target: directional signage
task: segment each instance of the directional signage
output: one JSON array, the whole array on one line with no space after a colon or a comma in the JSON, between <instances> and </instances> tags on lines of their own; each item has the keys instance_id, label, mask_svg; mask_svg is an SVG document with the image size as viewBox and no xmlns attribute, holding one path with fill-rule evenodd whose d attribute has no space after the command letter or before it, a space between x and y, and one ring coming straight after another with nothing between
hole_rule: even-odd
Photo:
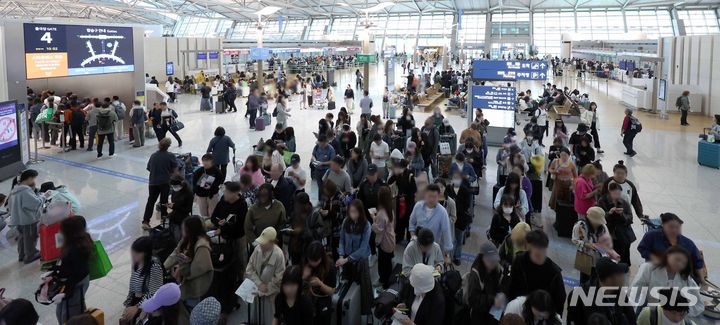
<instances>
[{"instance_id":1,"label":"directional signage","mask_svg":"<svg viewBox=\"0 0 720 325\"><path fill-rule=\"evenodd\" d=\"M473 108L489 109L494 110L498 110L515 111L516 105L516 87L482 86L473 86L472 91L472 102Z\"/></svg>"},{"instance_id":2,"label":"directional signage","mask_svg":"<svg viewBox=\"0 0 720 325\"><path fill-rule=\"evenodd\" d=\"M356 55L357 63L374 63L375 61L376 56L375 55L365 54L358 54Z\"/></svg>"},{"instance_id":3,"label":"directional signage","mask_svg":"<svg viewBox=\"0 0 720 325\"><path fill-rule=\"evenodd\" d=\"M271 50L268 48L251 48L250 51L250 60L266 60L270 59L271 55Z\"/></svg>"},{"instance_id":4,"label":"directional signage","mask_svg":"<svg viewBox=\"0 0 720 325\"><path fill-rule=\"evenodd\" d=\"M477 60L473 62L473 68L472 75L473 79L484 80L546 80L548 65L546 61L516 61L494 60Z\"/></svg>"}]
</instances>

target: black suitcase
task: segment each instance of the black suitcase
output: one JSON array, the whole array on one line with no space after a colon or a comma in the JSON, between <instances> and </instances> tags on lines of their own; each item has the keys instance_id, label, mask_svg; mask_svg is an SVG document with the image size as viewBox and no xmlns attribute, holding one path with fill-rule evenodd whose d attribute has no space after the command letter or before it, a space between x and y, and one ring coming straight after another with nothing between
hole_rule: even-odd
<instances>
[{"instance_id":1,"label":"black suitcase","mask_svg":"<svg viewBox=\"0 0 720 325\"><path fill-rule=\"evenodd\" d=\"M559 237L570 238L572 237L572 231L574 224L578 221L578 217L573 205L573 204L566 203L558 201L556 205L556 219L554 225Z\"/></svg>"},{"instance_id":2,"label":"black suitcase","mask_svg":"<svg viewBox=\"0 0 720 325\"><path fill-rule=\"evenodd\" d=\"M336 107L336 102L334 101L329 101L328 104L328 110L334 110Z\"/></svg>"},{"instance_id":3,"label":"black suitcase","mask_svg":"<svg viewBox=\"0 0 720 325\"><path fill-rule=\"evenodd\" d=\"M531 180L532 187L532 191L531 202L534 212L541 213L543 200L543 191L542 180Z\"/></svg>"}]
</instances>

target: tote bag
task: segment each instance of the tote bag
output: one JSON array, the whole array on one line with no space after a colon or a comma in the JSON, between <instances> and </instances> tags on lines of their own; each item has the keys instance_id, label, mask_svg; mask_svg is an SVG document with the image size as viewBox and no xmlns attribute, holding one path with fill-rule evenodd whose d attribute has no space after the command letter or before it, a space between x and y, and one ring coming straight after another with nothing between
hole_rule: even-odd
<instances>
[{"instance_id":1,"label":"tote bag","mask_svg":"<svg viewBox=\"0 0 720 325\"><path fill-rule=\"evenodd\" d=\"M93 280L101 278L105 276L109 273L112 268L111 262L101 242L102 241L94 241L94 247L90 259L88 263L90 280Z\"/></svg>"}]
</instances>

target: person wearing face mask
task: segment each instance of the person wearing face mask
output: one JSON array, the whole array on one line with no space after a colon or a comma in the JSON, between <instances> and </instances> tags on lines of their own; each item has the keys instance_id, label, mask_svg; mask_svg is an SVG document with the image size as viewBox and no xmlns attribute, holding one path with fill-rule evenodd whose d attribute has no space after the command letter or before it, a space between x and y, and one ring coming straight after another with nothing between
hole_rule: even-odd
<instances>
[{"instance_id":1,"label":"person wearing face mask","mask_svg":"<svg viewBox=\"0 0 720 325\"><path fill-rule=\"evenodd\" d=\"M393 319L403 325L427 325L442 324L445 317L445 298L441 287L437 285L433 275L434 269L432 266L421 264L416 264L412 269L409 275L409 282L413 290L404 297L403 302L396 307L393 315Z\"/></svg>"},{"instance_id":2,"label":"person wearing face mask","mask_svg":"<svg viewBox=\"0 0 720 325\"><path fill-rule=\"evenodd\" d=\"M519 210L516 207L516 201L514 197L510 195L503 195L501 199L501 205L495 209L494 213L488 233L488 237L494 244L498 245L504 241L514 227L524 219L520 214Z\"/></svg>"},{"instance_id":3,"label":"person wearing face mask","mask_svg":"<svg viewBox=\"0 0 720 325\"><path fill-rule=\"evenodd\" d=\"M257 201L248 210L244 224L244 230L247 243L253 242L259 236L261 231L269 227L273 227L276 231L282 228L286 221L286 212L282 203L274 199L273 192L273 186L267 183L260 186L257 195Z\"/></svg>"},{"instance_id":4,"label":"person wearing face mask","mask_svg":"<svg viewBox=\"0 0 720 325\"><path fill-rule=\"evenodd\" d=\"M564 310L564 302L566 298L565 286L562 275L562 269L547 256L547 252L549 240L546 234L540 230L534 230L527 234L526 239L528 246L528 251L520 254L516 256L512 264L510 277L511 281L507 293L508 299L511 301L515 299L529 294L532 296L534 291L539 290L545 291L546 300L553 302L558 302L537 310L547 313L562 315ZM506 313L512 313L511 302L506 309ZM536 324L530 322L527 324Z\"/></svg>"},{"instance_id":5,"label":"person wearing face mask","mask_svg":"<svg viewBox=\"0 0 720 325\"><path fill-rule=\"evenodd\" d=\"M439 142L439 133L437 129L433 123L433 117L429 117L420 131L423 139L424 144L422 147L421 153L425 162L427 170L432 170L432 175L438 175L437 166L436 162Z\"/></svg>"},{"instance_id":6,"label":"person wearing face mask","mask_svg":"<svg viewBox=\"0 0 720 325\"><path fill-rule=\"evenodd\" d=\"M396 213L397 219L396 224L396 241L399 243L407 238L411 238L407 234L410 214L415 203L415 196L418 189L415 180L415 176L413 172L407 168L408 164L407 160L402 159L398 164L393 166L393 173L389 178L387 183L393 191L396 203Z\"/></svg>"},{"instance_id":7,"label":"person wearing face mask","mask_svg":"<svg viewBox=\"0 0 720 325\"><path fill-rule=\"evenodd\" d=\"M176 175L170 179L170 196L171 202L167 203L167 208L169 209L168 218L171 230L177 242L180 238L181 234L181 226L183 221L192 214L192 211L194 195L186 181L182 176Z\"/></svg>"},{"instance_id":8,"label":"person wearing face mask","mask_svg":"<svg viewBox=\"0 0 720 325\"><path fill-rule=\"evenodd\" d=\"M505 274L505 269L500 263L500 258L498 250L491 242L485 242L480 246L480 251L472 265L470 274L468 277L468 304L470 308L470 316L471 324L498 324L498 321L490 313L492 309L500 310L504 309L506 302L506 297L503 291L510 279Z\"/></svg>"},{"instance_id":9,"label":"person wearing face mask","mask_svg":"<svg viewBox=\"0 0 720 325\"><path fill-rule=\"evenodd\" d=\"M21 173L19 177L13 179L13 186L10 194L8 200L10 216L7 221L8 225L15 227L19 234L19 239L17 244L18 260L27 264L29 264L40 258L40 253L36 248L38 237L38 232L39 212L42 205L43 201L35 191L36 178L38 177L38 172L32 169L27 169Z\"/></svg>"},{"instance_id":10,"label":"person wearing face mask","mask_svg":"<svg viewBox=\"0 0 720 325\"><path fill-rule=\"evenodd\" d=\"M473 141L466 141L462 153L464 154L466 162L470 164L478 178L482 177L482 174L484 166L484 158L480 148L476 147Z\"/></svg>"},{"instance_id":11,"label":"person wearing face mask","mask_svg":"<svg viewBox=\"0 0 720 325\"><path fill-rule=\"evenodd\" d=\"M520 213L523 217L527 215L529 211L529 206L526 192L522 188L520 175L511 172L507 177L505 185L499 189L494 201L493 206L496 209L501 206L501 197L505 195L510 195L516 200L516 204L518 208Z\"/></svg>"},{"instance_id":12,"label":"person wearing face mask","mask_svg":"<svg viewBox=\"0 0 720 325\"><path fill-rule=\"evenodd\" d=\"M472 222L472 204L473 196L469 187L467 180L463 178L461 173L457 168L452 175L451 173L451 184L450 185L443 194L454 200L457 218L454 225L454 241L453 262L456 266L460 266L460 258L462 255L462 246L465 239L467 229Z\"/></svg>"},{"instance_id":13,"label":"person wearing face mask","mask_svg":"<svg viewBox=\"0 0 720 325\"><path fill-rule=\"evenodd\" d=\"M210 217L218 201L219 186L223 183L223 175L219 167L213 165L213 154L206 154L201 157L202 164L202 168L200 168L193 173L193 191L199 207L199 215L206 218Z\"/></svg>"}]
</instances>

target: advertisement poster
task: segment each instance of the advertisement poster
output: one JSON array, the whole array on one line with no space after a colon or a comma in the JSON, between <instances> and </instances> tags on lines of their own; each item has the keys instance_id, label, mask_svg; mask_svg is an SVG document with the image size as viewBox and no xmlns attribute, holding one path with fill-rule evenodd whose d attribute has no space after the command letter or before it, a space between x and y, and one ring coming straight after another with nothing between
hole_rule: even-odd
<instances>
[{"instance_id":1,"label":"advertisement poster","mask_svg":"<svg viewBox=\"0 0 720 325\"><path fill-rule=\"evenodd\" d=\"M0 166L6 166L15 163L21 159L21 153L19 141L19 134L17 116L17 109L15 101L10 101L6 102L0 102Z\"/></svg>"}]
</instances>

